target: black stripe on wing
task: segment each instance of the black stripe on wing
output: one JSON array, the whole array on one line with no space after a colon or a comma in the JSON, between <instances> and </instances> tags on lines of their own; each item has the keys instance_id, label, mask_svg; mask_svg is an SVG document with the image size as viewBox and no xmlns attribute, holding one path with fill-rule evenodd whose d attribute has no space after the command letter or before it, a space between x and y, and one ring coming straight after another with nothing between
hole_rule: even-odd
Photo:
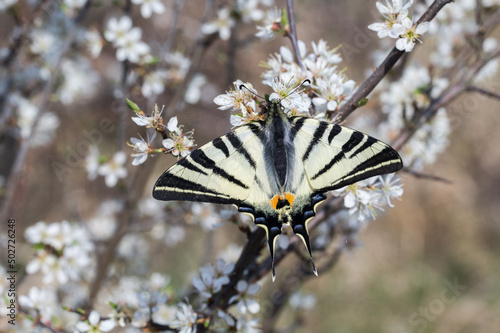
<instances>
[{"instance_id":1,"label":"black stripe on wing","mask_svg":"<svg viewBox=\"0 0 500 333\"><path fill-rule=\"evenodd\" d=\"M306 117L298 116L293 118L292 125L292 126L290 130L290 141L293 142L297 133L303 126L307 118Z\"/></svg>"},{"instance_id":2,"label":"black stripe on wing","mask_svg":"<svg viewBox=\"0 0 500 333\"><path fill-rule=\"evenodd\" d=\"M229 151L226 144L221 137L218 138L213 140L212 142L213 146L223 152L227 159L228 156L229 158Z\"/></svg>"},{"instance_id":3,"label":"black stripe on wing","mask_svg":"<svg viewBox=\"0 0 500 333\"><path fill-rule=\"evenodd\" d=\"M343 152L340 152L327 164L310 179L314 180L317 179L319 177L330 170L333 167L340 161L344 158L345 158L345 156Z\"/></svg>"},{"instance_id":4,"label":"black stripe on wing","mask_svg":"<svg viewBox=\"0 0 500 333\"><path fill-rule=\"evenodd\" d=\"M237 152L243 155L253 169L256 169L256 164L253 158L243 146L243 143L237 136L234 132L231 132L226 135L226 137Z\"/></svg>"},{"instance_id":5,"label":"black stripe on wing","mask_svg":"<svg viewBox=\"0 0 500 333\"><path fill-rule=\"evenodd\" d=\"M229 174L224 170L218 167L215 162L211 159L200 149L199 149L190 154L191 159L195 162L208 169L212 169L214 174L216 174L236 185L245 189L250 188L232 175Z\"/></svg>"},{"instance_id":6,"label":"black stripe on wing","mask_svg":"<svg viewBox=\"0 0 500 333\"><path fill-rule=\"evenodd\" d=\"M358 165L346 175L332 185L319 190L321 192L337 189L374 176L391 173L400 170L403 166L401 158L395 150L388 146L386 146L383 150ZM344 153L339 153L324 169L328 167L331 168L345 156L338 157ZM318 177L320 172L324 173L328 171L321 170L315 177Z\"/></svg>"},{"instance_id":7,"label":"black stripe on wing","mask_svg":"<svg viewBox=\"0 0 500 333\"><path fill-rule=\"evenodd\" d=\"M368 136L367 140L363 143L363 145L354 152L350 157L351 158L352 158L370 147L378 141L372 137Z\"/></svg>"},{"instance_id":8,"label":"black stripe on wing","mask_svg":"<svg viewBox=\"0 0 500 333\"><path fill-rule=\"evenodd\" d=\"M192 164L188 158L185 158L181 160L176 164L184 167L186 167L185 168L193 171L204 175L206 176L209 175L193 164Z\"/></svg>"},{"instance_id":9,"label":"black stripe on wing","mask_svg":"<svg viewBox=\"0 0 500 333\"><path fill-rule=\"evenodd\" d=\"M353 131L350 138L349 139L342 147L342 151L345 153L346 153L350 152L353 148L360 144L365 136L365 135L357 131Z\"/></svg>"},{"instance_id":10,"label":"black stripe on wing","mask_svg":"<svg viewBox=\"0 0 500 333\"><path fill-rule=\"evenodd\" d=\"M320 124L317 128L313 134L313 137L310 142L302 158L303 163L304 162L308 159L310 154L314 148L318 143L318 142L323 136L328 126L328 122L320 122Z\"/></svg>"},{"instance_id":11,"label":"black stripe on wing","mask_svg":"<svg viewBox=\"0 0 500 333\"><path fill-rule=\"evenodd\" d=\"M342 132L342 127L338 125L333 125L328 136L328 142L330 145L332 141L338 134Z\"/></svg>"},{"instance_id":12,"label":"black stripe on wing","mask_svg":"<svg viewBox=\"0 0 500 333\"><path fill-rule=\"evenodd\" d=\"M237 204L240 202L231 198L228 195L211 190L199 184L174 175L166 172L159 178L154 187L153 192L153 197L158 200L162 200L167 201L171 200L194 201L227 204Z\"/></svg>"}]
</instances>

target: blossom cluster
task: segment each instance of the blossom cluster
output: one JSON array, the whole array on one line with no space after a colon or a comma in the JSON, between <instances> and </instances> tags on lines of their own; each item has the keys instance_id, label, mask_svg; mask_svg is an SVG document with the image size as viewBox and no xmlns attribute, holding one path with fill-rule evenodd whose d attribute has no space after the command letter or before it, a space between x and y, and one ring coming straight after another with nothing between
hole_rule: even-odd
<instances>
[{"instance_id":1,"label":"blossom cluster","mask_svg":"<svg viewBox=\"0 0 500 333\"><path fill-rule=\"evenodd\" d=\"M150 138L149 134L146 141L144 138L139 139L132 137L129 144L135 151L131 156L134 157L132 164L137 165L144 163L149 155L160 153L169 153L179 158L187 156L195 146L194 142L192 138L193 131L183 132L182 127L178 122L177 116L171 117L166 126L161 115L163 110L159 110L157 104L151 116L148 116L133 103L129 100L129 104L137 116L131 119L139 126L156 129ZM154 148L154 142L158 132L165 138L162 141L163 148Z\"/></svg>"},{"instance_id":2,"label":"blossom cluster","mask_svg":"<svg viewBox=\"0 0 500 333\"><path fill-rule=\"evenodd\" d=\"M409 15L408 9L413 5L413 0L387 0L385 5L380 2L376 2L377 9L384 18L384 22L380 23L374 23L368 26L369 29L377 32L378 37L381 38L389 37L397 40L396 43L396 48L401 51L410 52L413 50L416 41L420 41L419 38L429 30L429 22L425 22L419 23L414 21Z\"/></svg>"},{"instance_id":3,"label":"blossom cluster","mask_svg":"<svg viewBox=\"0 0 500 333\"><path fill-rule=\"evenodd\" d=\"M337 196L344 196L344 205L348 210L350 215L356 214L359 221L368 221L375 218L378 210L382 211L385 205L393 208L392 199L400 199L403 193L402 184L399 178L396 174L391 174L384 176L376 176L360 181L337 190L331 192Z\"/></svg>"},{"instance_id":4,"label":"blossom cluster","mask_svg":"<svg viewBox=\"0 0 500 333\"><path fill-rule=\"evenodd\" d=\"M117 49L116 54L117 61L122 61L127 60L133 63L137 63L149 55L150 51L149 45L142 41L141 42L142 32L141 28L132 26L132 19L128 16L122 16L120 19L112 18L108 21L107 28L104 35L107 41L112 42L114 47Z\"/></svg>"},{"instance_id":5,"label":"blossom cluster","mask_svg":"<svg viewBox=\"0 0 500 333\"><path fill-rule=\"evenodd\" d=\"M338 65L342 60L336 49L330 49L325 41L321 40L317 43L312 42L313 52L308 53L305 44L299 40L298 44L304 69L300 67L294 60L293 53L289 48L282 46L279 53L272 56L263 66L267 69L263 74L263 83L271 87L274 92L270 96L270 100L279 99L286 113L292 115L300 114L330 121L335 119L338 110L354 92L355 82L349 79L338 69ZM234 111L239 113L231 115L231 125L236 126L261 119L257 107L262 105L257 98L257 93L252 84L238 80L233 83L235 88L224 94L217 96L213 101L218 105L220 110Z\"/></svg>"},{"instance_id":6,"label":"blossom cluster","mask_svg":"<svg viewBox=\"0 0 500 333\"><path fill-rule=\"evenodd\" d=\"M222 40L228 40L231 35L231 29L235 26L237 18L246 23L254 22L263 25L257 27L259 31L256 35L264 40L273 38L275 32L281 29L275 25L279 25L281 21L281 14L277 9L265 11L259 7L268 8L273 5L274 1L272 0L236 0L236 4L233 8L223 7L218 10L216 19L205 23L201 27L201 32L207 35L218 34Z\"/></svg>"},{"instance_id":7,"label":"blossom cluster","mask_svg":"<svg viewBox=\"0 0 500 333\"><path fill-rule=\"evenodd\" d=\"M260 284L248 284L245 280L240 280L236 285L236 294L229 299L229 304L235 304L240 314L237 315L222 308L217 309L217 316L220 320L217 321L217 325L227 328L231 328L239 332L245 332L255 330L258 323L256 319L247 319L246 315L251 314L257 314L260 310L260 304L254 299L254 295L260 290ZM230 281L229 276L232 272L234 268L234 264L232 262L226 265L225 261L220 257L214 265L209 264L201 268L199 276L193 277L193 284L200 298L205 301L213 299ZM202 302L201 311L205 310L206 303Z\"/></svg>"},{"instance_id":8,"label":"blossom cluster","mask_svg":"<svg viewBox=\"0 0 500 333\"><path fill-rule=\"evenodd\" d=\"M72 224L67 221L57 222L48 224L42 221L27 228L25 232L25 239L35 247L35 258L28 263L26 270L28 274L42 273L44 283L49 284L53 283L64 284L71 281L77 282L83 279L87 280L93 276L90 275L94 262L92 259L92 255L94 248L93 244L86 229L77 224Z\"/></svg>"}]
</instances>

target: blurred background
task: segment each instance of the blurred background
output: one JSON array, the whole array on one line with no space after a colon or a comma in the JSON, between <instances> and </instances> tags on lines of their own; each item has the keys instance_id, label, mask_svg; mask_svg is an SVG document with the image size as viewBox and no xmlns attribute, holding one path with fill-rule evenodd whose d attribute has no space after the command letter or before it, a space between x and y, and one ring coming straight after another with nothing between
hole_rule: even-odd
<instances>
[{"instance_id":1,"label":"blurred background","mask_svg":"<svg viewBox=\"0 0 500 333\"><path fill-rule=\"evenodd\" d=\"M299 316L303 322L291 332L499 332L500 322L500 220L500 151L497 146L500 141L500 101L471 93L458 97L447 109L452 125L448 148L438 156L434 164L425 166L420 172L444 178L449 182L420 178L401 172L404 189L402 200L393 202L394 208L387 207L374 222L366 223L357 238L360 246L344 252L335 267L306 282L301 289L301 293L315 296L315 306L303 309L287 305L277 319L276 328L286 327ZM98 147L101 154L111 156L121 148L129 155L133 150L124 144L131 137L145 136L144 128L137 127L129 118L135 114L126 107L124 96L132 99L148 114L155 103L166 106L166 118L176 115L186 131L194 129L194 137L198 146L231 130L229 112L217 110L212 98L229 90L236 79L252 83L261 95L271 90L260 83L263 69L258 65L283 45L290 47L289 39L279 37L265 43L254 37L256 25L239 23L232 32L240 44L236 47L229 41L215 40L204 50L196 65L206 79L200 87L200 99L194 105L181 100L173 109L171 104L181 83L166 86L163 93L148 99L141 96L139 80L130 73L125 84L121 83L125 65L115 58L115 48L105 43L100 55L88 64L93 70L68 72L83 77L96 74L95 80L76 90L89 90L65 104L53 91L45 107L60 119L48 144L32 146L29 150L4 218L16 218L18 278L18 294L26 294L31 286L40 284L40 277L26 274L25 268L34 253L23 237L25 229L39 221L52 222L66 220L85 224L95 215L103 201L127 196L127 204L134 204L150 196L154 182L164 170L176 161L175 157L160 154L139 166L132 166L130 156L125 166L128 172L126 181L135 183L108 188L101 177L89 182L85 166L85 156L69 157L86 138L85 132L100 128L101 119L110 119L113 129L103 133ZM340 45L345 74L359 86L376 63L371 54L378 50L388 53L393 44L382 48L375 32L369 31L367 25L381 19L373 1L360 0L344 1L295 1L298 38L310 48L310 41L325 40L331 48ZM245 244L245 237L232 222L207 232L189 221L189 217L172 221L167 215L166 222L182 226L176 246L169 246L151 236L152 224L131 224L136 242L127 243L131 251L144 251L145 263L134 259L122 262L121 273L132 272L142 278L155 271L170 275L173 289L189 289L191 279L199 267L215 260L220 251ZM133 24L142 28L142 38L155 50L160 50L175 16L173 1L164 1L166 11L147 20L140 15L138 6L131 6ZM171 49L188 55L192 51L205 8L196 1L186 1L180 18L180 24ZM120 7L107 2L89 9L81 24L87 28L93 27L102 33L108 19L124 15ZM9 122L4 122L0 168L5 183L20 145L9 133ZM28 19L34 12L30 4L20 1L16 6L17 16L1 12L0 29L4 37L0 47L8 47L16 22L13 17ZM292 258L288 258L278 266L278 282L271 285L269 276L264 277L258 298L264 311L266 303L280 291L279 275L297 263ZM439 45L439 41L417 45L409 60L427 66L429 53ZM381 114L376 91L367 106L357 110L347 121L347 125L365 114ZM21 67L39 65L21 46L18 62ZM489 90L499 93L500 82L497 72L489 82ZM58 162L68 166L68 158L75 158L74 165L57 177ZM11 90L36 91L44 87L18 86L22 81L11 84ZM0 318L0 328L12 329ZM284 8L286 3L275 1L278 8ZM26 39L24 48L34 41ZM96 249L108 244L105 239ZM490 34L499 37L498 29ZM216 1L215 8L225 5ZM139 192L131 194L125 188ZM2 234L6 230L2 220Z\"/></svg>"}]
</instances>

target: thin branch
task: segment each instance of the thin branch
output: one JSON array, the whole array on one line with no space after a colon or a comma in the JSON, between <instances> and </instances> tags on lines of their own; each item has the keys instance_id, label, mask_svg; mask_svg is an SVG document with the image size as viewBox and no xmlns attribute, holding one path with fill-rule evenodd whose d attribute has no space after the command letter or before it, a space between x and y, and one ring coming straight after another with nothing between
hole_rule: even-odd
<instances>
[{"instance_id":1,"label":"thin branch","mask_svg":"<svg viewBox=\"0 0 500 333\"><path fill-rule=\"evenodd\" d=\"M475 86L467 86L465 90L468 92L476 92L491 98L495 99L500 100L500 94L495 93Z\"/></svg>"},{"instance_id":2,"label":"thin branch","mask_svg":"<svg viewBox=\"0 0 500 333\"><path fill-rule=\"evenodd\" d=\"M483 42L486 31L485 26L484 28L483 14L483 10L482 1L480 0L476 0L476 9L475 14L476 24L478 28L477 34L481 43Z\"/></svg>"},{"instance_id":3,"label":"thin branch","mask_svg":"<svg viewBox=\"0 0 500 333\"><path fill-rule=\"evenodd\" d=\"M304 66L301 60L301 57L300 52L298 46L298 41L295 23L295 17L293 4L293 0L288 0L286 1L287 5L287 12L289 27L289 31L287 31L287 37L289 37L290 41L291 41L295 56L296 61L300 68L304 69Z\"/></svg>"},{"instance_id":4,"label":"thin branch","mask_svg":"<svg viewBox=\"0 0 500 333\"><path fill-rule=\"evenodd\" d=\"M236 21L235 25L233 26L228 45L227 57L226 70L226 80L225 85L230 86L234 80L236 76L236 63L237 51L239 47L239 42L237 37L237 33L239 26L239 21Z\"/></svg>"},{"instance_id":5,"label":"thin branch","mask_svg":"<svg viewBox=\"0 0 500 333\"><path fill-rule=\"evenodd\" d=\"M343 121L362 104L362 102L379 83L392 68L405 52L401 51L394 47L383 62L361 86L356 91L347 103L342 106L339 111L340 119L339 117L339 122ZM431 21L445 5L454 1L455 0L436 0L426 11L417 22L417 25L423 22Z\"/></svg>"},{"instance_id":6,"label":"thin branch","mask_svg":"<svg viewBox=\"0 0 500 333\"><path fill-rule=\"evenodd\" d=\"M125 136L127 125L127 120L128 108L118 108L119 114L117 130L116 137L116 143L117 151L122 151L125 141ZM129 74L131 66L128 59L124 59L121 63L122 67L122 73L120 85L121 95L117 98L123 100L126 95L127 89L127 78ZM130 17L131 9L131 0L126 0L124 10L125 15Z\"/></svg>"},{"instance_id":7,"label":"thin branch","mask_svg":"<svg viewBox=\"0 0 500 333\"><path fill-rule=\"evenodd\" d=\"M176 36L179 28L180 17L183 7L184 9L185 0L176 0L174 6L173 15L173 19L170 26L169 33L166 39L166 41L161 49L161 53L160 54L164 55L170 52L172 46ZM164 62L164 57L162 57L161 62Z\"/></svg>"},{"instance_id":8,"label":"thin branch","mask_svg":"<svg viewBox=\"0 0 500 333\"><path fill-rule=\"evenodd\" d=\"M201 66L201 60L204 54L217 38L218 35L215 34L204 36L200 28L190 58L191 64L187 73L177 89L167 108L166 107L165 117L171 117L175 114L179 105L192 78ZM199 27L208 20L210 14L213 10L214 4L214 0L206 0L205 10Z\"/></svg>"},{"instance_id":9,"label":"thin branch","mask_svg":"<svg viewBox=\"0 0 500 333\"><path fill-rule=\"evenodd\" d=\"M28 316L34 317L32 328L39 327L44 328L51 332L52 333L63 333L63 331L61 331L57 330L47 323L44 323L40 318L38 310L35 311L37 312L36 316L32 316L26 308L20 305L18 305L18 309L19 313L23 313Z\"/></svg>"},{"instance_id":10,"label":"thin branch","mask_svg":"<svg viewBox=\"0 0 500 333\"><path fill-rule=\"evenodd\" d=\"M426 174L415 171L408 168L403 168L402 171L415 177L421 179L430 180L440 182L447 184L452 184L452 181L449 180L445 178L433 175Z\"/></svg>"}]
</instances>

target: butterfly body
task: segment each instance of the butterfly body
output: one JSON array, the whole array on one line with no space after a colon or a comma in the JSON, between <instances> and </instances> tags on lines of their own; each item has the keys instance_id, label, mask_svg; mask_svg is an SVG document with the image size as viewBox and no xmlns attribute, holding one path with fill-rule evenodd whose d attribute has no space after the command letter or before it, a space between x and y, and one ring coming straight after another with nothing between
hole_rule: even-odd
<instances>
[{"instance_id":1,"label":"butterfly body","mask_svg":"<svg viewBox=\"0 0 500 333\"><path fill-rule=\"evenodd\" d=\"M324 193L372 176L397 171L402 167L402 161L397 152L384 143L360 132L338 125L302 116L288 117L279 102L269 102L265 119L238 127L233 131L210 142L197 149L167 170L157 181L152 194L158 200L185 200L237 205L239 212L252 216L256 225L265 229L273 260L276 241L284 224L289 224L296 235L302 239L310 255L311 251L307 223L314 217L317 205L327 198ZM275 275L273 262L273 280Z\"/></svg>"}]
</instances>

